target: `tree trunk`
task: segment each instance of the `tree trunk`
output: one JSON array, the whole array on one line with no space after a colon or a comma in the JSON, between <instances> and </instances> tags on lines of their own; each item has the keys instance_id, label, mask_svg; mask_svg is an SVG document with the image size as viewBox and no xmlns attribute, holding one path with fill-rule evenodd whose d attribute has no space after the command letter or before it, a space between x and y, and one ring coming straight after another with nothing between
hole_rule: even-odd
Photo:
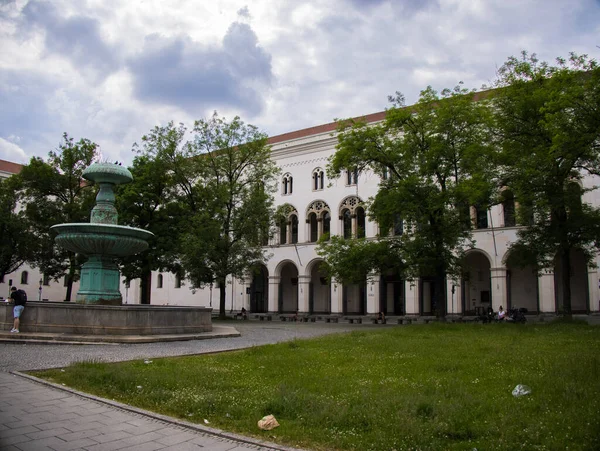
<instances>
[{"instance_id":1,"label":"tree trunk","mask_svg":"<svg viewBox=\"0 0 600 451\"><path fill-rule=\"evenodd\" d=\"M140 302L142 304L151 304L151 271L144 269L141 275L140 280L140 291L141 295Z\"/></svg>"},{"instance_id":2,"label":"tree trunk","mask_svg":"<svg viewBox=\"0 0 600 451\"><path fill-rule=\"evenodd\" d=\"M571 288L570 284L571 280L571 267L570 248L561 246L559 253L559 259L562 271L560 283L561 283L563 296L563 312L566 317L570 317L572 313L571 310Z\"/></svg>"},{"instance_id":3,"label":"tree trunk","mask_svg":"<svg viewBox=\"0 0 600 451\"><path fill-rule=\"evenodd\" d=\"M220 280L219 283L219 292L220 296L219 311L219 318L222 319L226 319L226 309L225 305L226 301L226 281L224 280Z\"/></svg>"},{"instance_id":4,"label":"tree trunk","mask_svg":"<svg viewBox=\"0 0 600 451\"><path fill-rule=\"evenodd\" d=\"M436 316L441 317L445 317L446 313L446 273L445 268L438 267L436 273L434 280L435 309Z\"/></svg>"}]
</instances>

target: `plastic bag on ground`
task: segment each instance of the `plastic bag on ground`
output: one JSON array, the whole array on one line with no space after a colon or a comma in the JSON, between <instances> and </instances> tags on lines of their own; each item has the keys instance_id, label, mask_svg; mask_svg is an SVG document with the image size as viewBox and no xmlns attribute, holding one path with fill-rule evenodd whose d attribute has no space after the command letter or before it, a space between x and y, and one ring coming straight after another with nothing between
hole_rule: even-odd
<instances>
[{"instance_id":1,"label":"plastic bag on ground","mask_svg":"<svg viewBox=\"0 0 600 451\"><path fill-rule=\"evenodd\" d=\"M530 394L531 392L531 388L525 385L518 384L514 389L513 388L512 394L514 397L518 397Z\"/></svg>"},{"instance_id":2,"label":"plastic bag on ground","mask_svg":"<svg viewBox=\"0 0 600 451\"><path fill-rule=\"evenodd\" d=\"M279 426L279 424L273 415L267 415L262 418L262 419L258 421L258 427L263 430L271 430Z\"/></svg>"}]
</instances>

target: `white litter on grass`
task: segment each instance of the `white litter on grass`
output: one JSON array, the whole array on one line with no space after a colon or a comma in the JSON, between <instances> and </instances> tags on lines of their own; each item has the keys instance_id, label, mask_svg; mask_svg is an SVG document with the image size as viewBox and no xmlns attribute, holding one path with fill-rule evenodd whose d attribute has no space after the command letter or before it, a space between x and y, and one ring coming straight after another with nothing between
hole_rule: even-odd
<instances>
[{"instance_id":1,"label":"white litter on grass","mask_svg":"<svg viewBox=\"0 0 600 451\"><path fill-rule=\"evenodd\" d=\"M137 389L142 389L143 388L140 384L139 386L138 384Z\"/></svg>"},{"instance_id":2,"label":"white litter on grass","mask_svg":"<svg viewBox=\"0 0 600 451\"><path fill-rule=\"evenodd\" d=\"M61 372L65 372L65 370L63 369L61 369Z\"/></svg>"},{"instance_id":3,"label":"white litter on grass","mask_svg":"<svg viewBox=\"0 0 600 451\"><path fill-rule=\"evenodd\" d=\"M144 360L145 365L146 364L148 364L152 363L152 360Z\"/></svg>"},{"instance_id":4,"label":"white litter on grass","mask_svg":"<svg viewBox=\"0 0 600 451\"><path fill-rule=\"evenodd\" d=\"M519 384L513 389L512 394L514 397L518 397L530 394L531 392L531 388L525 385Z\"/></svg>"},{"instance_id":5,"label":"white litter on grass","mask_svg":"<svg viewBox=\"0 0 600 451\"><path fill-rule=\"evenodd\" d=\"M209 421L206 419L204 419L204 423L207 424L209 424Z\"/></svg>"}]
</instances>

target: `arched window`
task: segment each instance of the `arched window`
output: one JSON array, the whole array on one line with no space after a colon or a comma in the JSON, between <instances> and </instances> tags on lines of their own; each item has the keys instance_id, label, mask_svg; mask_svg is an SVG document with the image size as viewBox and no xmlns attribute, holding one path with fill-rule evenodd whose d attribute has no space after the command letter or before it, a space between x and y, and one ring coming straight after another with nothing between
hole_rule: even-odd
<instances>
[{"instance_id":1,"label":"arched window","mask_svg":"<svg viewBox=\"0 0 600 451\"><path fill-rule=\"evenodd\" d=\"M312 212L311 212L308 217L309 229L310 230L309 237L309 241L312 242L316 242L318 239L318 226L317 217L316 213Z\"/></svg>"},{"instance_id":2,"label":"arched window","mask_svg":"<svg viewBox=\"0 0 600 451\"><path fill-rule=\"evenodd\" d=\"M279 225L280 233L280 241L279 239L280 244L286 244L287 242L287 219L283 218L285 219L282 219Z\"/></svg>"},{"instance_id":3,"label":"arched window","mask_svg":"<svg viewBox=\"0 0 600 451\"><path fill-rule=\"evenodd\" d=\"M294 244L298 243L298 218L296 214L292 215L290 219L291 225L291 243Z\"/></svg>"},{"instance_id":4,"label":"arched window","mask_svg":"<svg viewBox=\"0 0 600 451\"><path fill-rule=\"evenodd\" d=\"M341 226L344 238L361 237L366 237L366 214L361 199L356 196L349 196L343 200L340 206L340 214L339 218L341 221Z\"/></svg>"},{"instance_id":5,"label":"arched window","mask_svg":"<svg viewBox=\"0 0 600 451\"><path fill-rule=\"evenodd\" d=\"M28 284L28 273L27 271L23 271L21 274L21 284L25 285Z\"/></svg>"},{"instance_id":6,"label":"arched window","mask_svg":"<svg viewBox=\"0 0 600 451\"><path fill-rule=\"evenodd\" d=\"M162 274L158 274L157 279L157 288L163 288L163 276Z\"/></svg>"},{"instance_id":7,"label":"arched window","mask_svg":"<svg viewBox=\"0 0 600 451\"><path fill-rule=\"evenodd\" d=\"M486 208L481 206L475 206L475 224L477 229L483 229L488 228L488 216L487 214L488 212Z\"/></svg>"},{"instance_id":8,"label":"arched window","mask_svg":"<svg viewBox=\"0 0 600 451\"><path fill-rule=\"evenodd\" d=\"M352 237L352 216L349 210L345 208L342 212L343 230L343 237L348 239Z\"/></svg>"},{"instance_id":9,"label":"arched window","mask_svg":"<svg viewBox=\"0 0 600 451\"><path fill-rule=\"evenodd\" d=\"M312 178L312 182L314 192L315 191L319 190L323 190L324 186L324 171L320 168L318 168L313 171Z\"/></svg>"},{"instance_id":10,"label":"arched window","mask_svg":"<svg viewBox=\"0 0 600 451\"><path fill-rule=\"evenodd\" d=\"M50 282L50 278L48 274L47 273L43 273L43 277L42 284L45 286L49 286Z\"/></svg>"},{"instance_id":11,"label":"arched window","mask_svg":"<svg viewBox=\"0 0 600 451\"><path fill-rule=\"evenodd\" d=\"M323 234L326 235L326 240L329 240L331 228L330 223L331 225L331 216L329 212L326 210L323 214Z\"/></svg>"},{"instance_id":12,"label":"arched window","mask_svg":"<svg viewBox=\"0 0 600 451\"><path fill-rule=\"evenodd\" d=\"M365 231L366 223L365 212L363 208L361 207L357 207L355 211L357 226L356 224L357 236L359 238L364 238L365 236Z\"/></svg>"},{"instance_id":13,"label":"arched window","mask_svg":"<svg viewBox=\"0 0 600 451\"><path fill-rule=\"evenodd\" d=\"M403 233L403 220L401 216L397 214L394 218L393 228L392 232L394 236L401 236Z\"/></svg>"},{"instance_id":14,"label":"arched window","mask_svg":"<svg viewBox=\"0 0 600 451\"><path fill-rule=\"evenodd\" d=\"M349 185L356 185L358 182L358 170L359 169L355 168L354 169L350 169L346 170L346 184Z\"/></svg>"},{"instance_id":15,"label":"arched window","mask_svg":"<svg viewBox=\"0 0 600 451\"><path fill-rule=\"evenodd\" d=\"M292 194L293 190L293 178L291 174L290 173L286 173L283 177L282 182L282 193L283 195L287 195Z\"/></svg>"},{"instance_id":16,"label":"arched window","mask_svg":"<svg viewBox=\"0 0 600 451\"><path fill-rule=\"evenodd\" d=\"M175 274L175 284L174 288L181 288L181 278L180 274Z\"/></svg>"},{"instance_id":17,"label":"arched window","mask_svg":"<svg viewBox=\"0 0 600 451\"><path fill-rule=\"evenodd\" d=\"M503 218L505 227L512 227L516 225L515 208L515 202L513 193L509 190L503 190L502 193Z\"/></svg>"}]
</instances>

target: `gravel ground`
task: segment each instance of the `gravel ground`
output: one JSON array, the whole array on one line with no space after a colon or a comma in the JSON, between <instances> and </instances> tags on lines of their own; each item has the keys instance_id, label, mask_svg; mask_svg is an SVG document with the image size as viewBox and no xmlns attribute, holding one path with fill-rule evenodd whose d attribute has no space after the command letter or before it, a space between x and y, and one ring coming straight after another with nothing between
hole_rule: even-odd
<instances>
[{"instance_id":1,"label":"gravel ground","mask_svg":"<svg viewBox=\"0 0 600 451\"><path fill-rule=\"evenodd\" d=\"M241 333L241 337L157 343L104 345L17 344L5 343L0 346L0 371L29 370L62 367L74 362L89 360L111 362L150 358L197 354L230 350L311 337L360 329L364 330L371 327L365 325L359 326L343 324L313 323L274 323L250 321L246 322L237 321L221 323L225 325L233 326Z\"/></svg>"}]
</instances>

